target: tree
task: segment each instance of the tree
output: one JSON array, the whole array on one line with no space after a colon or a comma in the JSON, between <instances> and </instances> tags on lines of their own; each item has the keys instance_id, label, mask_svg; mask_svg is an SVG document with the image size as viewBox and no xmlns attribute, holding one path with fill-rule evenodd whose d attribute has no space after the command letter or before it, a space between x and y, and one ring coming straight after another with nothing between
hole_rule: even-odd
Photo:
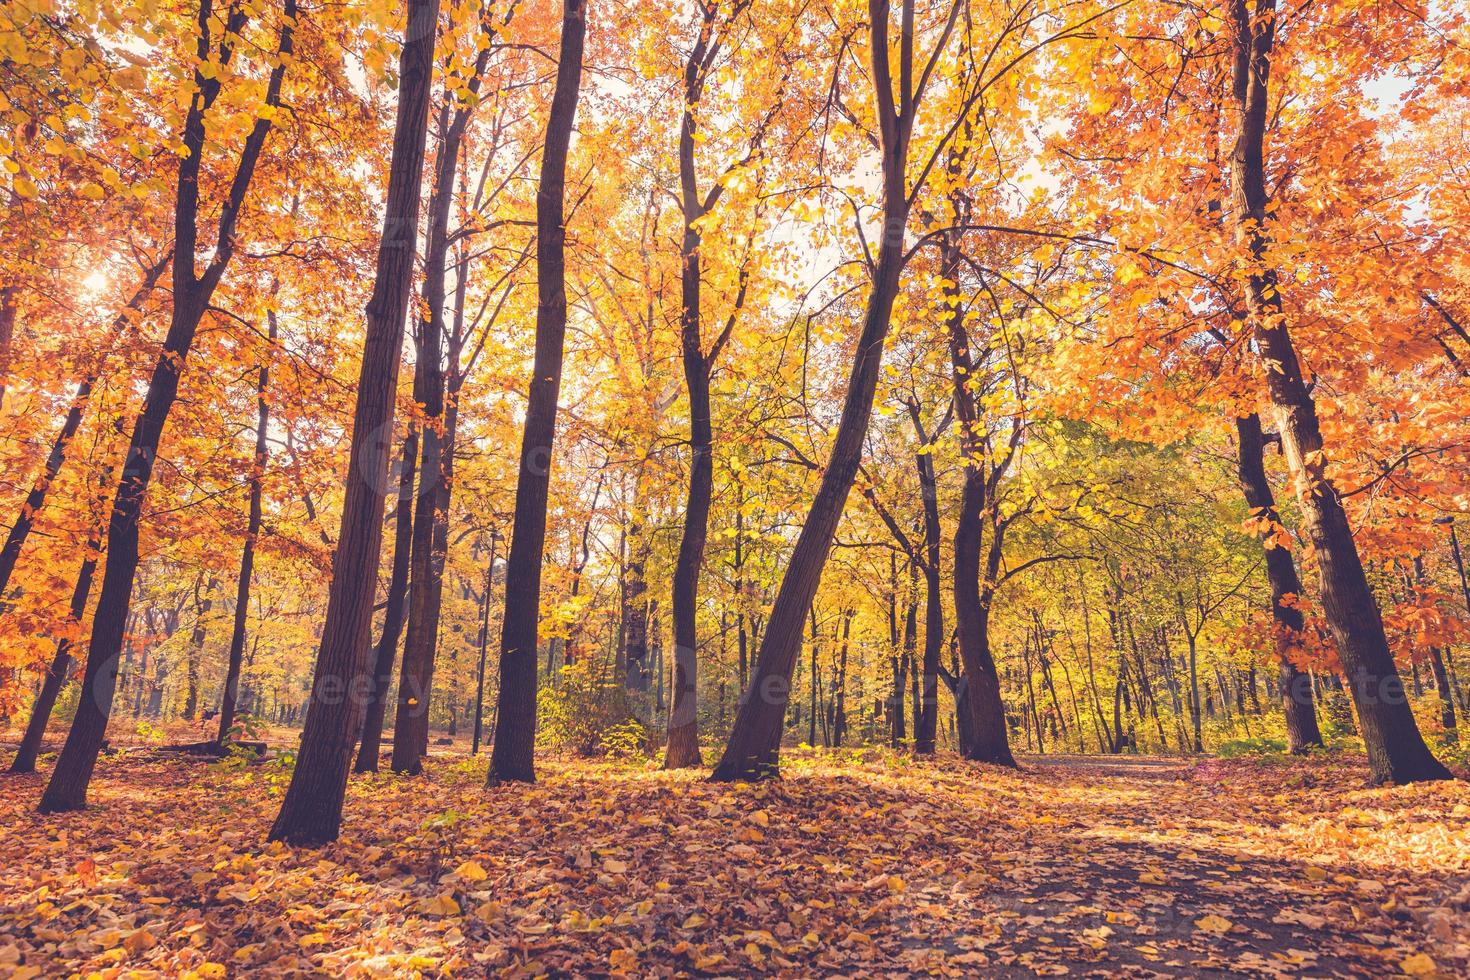
<instances>
[{"instance_id":1,"label":"tree","mask_svg":"<svg viewBox=\"0 0 1470 980\"><path fill-rule=\"evenodd\" d=\"M223 88L217 73L197 66L181 138L185 152L177 176L172 270L173 306L169 329L134 427L109 524L103 580L84 669L81 700L68 737L39 806L43 812L74 810L85 806L87 786L104 739L117 679L117 659L121 652L139 557L139 520L161 440L194 337L235 251L240 215L281 98L283 80L292 56L297 9L295 0L285 0L261 114L257 116L240 151L227 195L221 206L212 258L199 272L200 170L207 139L205 118ZM197 54L200 64L228 65L251 16L243 7L231 7L218 25L212 0L199 0Z\"/></svg>"},{"instance_id":2,"label":"tree","mask_svg":"<svg viewBox=\"0 0 1470 980\"><path fill-rule=\"evenodd\" d=\"M268 460L268 429L270 418L269 386L270 362L279 335L277 314L272 308L267 314L269 323L266 352L261 356L257 379L257 412L254 455L248 481L248 515L237 580L234 614L225 680L221 696L217 743L223 749L227 744L234 726L239 696L240 677L243 661L257 540L261 530L263 518L263 479Z\"/></svg>"},{"instance_id":3,"label":"tree","mask_svg":"<svg viewBox=\"0 0 1470 980\"><path fill-rule=\"evenodd\" d=\"M392 431L399 364L414 261L439 0L408 0L400 63L399 98L385 209L372 296L367 307L367 328L354 413L343 514L327 608L297 764L269 838L299 845L316 846L337 839L351 756L362 717L373 601L380 556L389 445L384 435Z\"/></svg>"},{"instance_id":4,"label":"tree","mask_svg":"<svg viewBox=\"0 0 1470 980\"><path fill-rule=\"evenodd\" d=\"M1328 468L1329 462L1313 395L1305 379L1288 327L1276 271L1270 264L1271 236L1264 156L1271 60L1277 25L1276 7L1271 0L1248 7L1244 0L1232 0L1231 12L1235 58L1234 96L1240 122L1232 157L1232 191L1236 237L1241 250L1250 327L1265 368L1265 386L1277 419L1283 449L1297 484L1306 533L1317 557L1323 606L1343 659L1375 781L1400 783L1449 777L1448 771L1434 758L1416 725L1385 635L1378 603L1370 589L1349 523Z\"/></svg>"},{"instance_id":5,"label":"tree","mask_svg":"<svg viewBox=\"0 0 1470 980\"><path fill-rule=\"evenodd\" d=\"M1297 667L1305 623L1300 607L1303 590L1291 552L1276 539L1276 532L1281 526L1274 499L1264 468L1264 439L1258 414L1251 414L1236 419L1238 473L1245 500L1263 529L1266 571L1271 590L1271 604L1282 704L1290 753L1300 753L1324 743L1317 721L1310 677Z\"/></svg>"},{"instance_id":6,"label":"tree","mask_svg":"<svg viewBox=\"0 0 1470 980\"><path fill-rule=\"evenodd\" d=\"M809 611L845 504L861 461L864 437L871 413L883 351L906 254L905 234L911 203L907 169L910 143L918 111L962 6L952 3L932 52L915 78L915 3L911 0L900 3L897 90L892 69L889 35L892 10L888 0L869 0L869 50L881 156L881 238L877 259L871 267L871 284L839 422L829 459L783 577L748 688L723 755L712 776L717 781L751 780L778 776L781 732L794 664L800 647L801 626Z\"/></svg>"},{"instance_id":7,"label":"tree","mask_svg":"<svg viewBox=\"0 0 1470 980\"><path fill-rule=\"evenodd\" d=\"M507 563L500 661L500 680L494 744L487 780L534 782L537 652L542 564L546 533L546 515L567 316L565 253L565 189L567 154L578 106L586 28L586 0L563 0L561 39L553 97L547 123L536 212L537 294L535 355L522 440L511 541Z\"/></svg>"}]
</instances>

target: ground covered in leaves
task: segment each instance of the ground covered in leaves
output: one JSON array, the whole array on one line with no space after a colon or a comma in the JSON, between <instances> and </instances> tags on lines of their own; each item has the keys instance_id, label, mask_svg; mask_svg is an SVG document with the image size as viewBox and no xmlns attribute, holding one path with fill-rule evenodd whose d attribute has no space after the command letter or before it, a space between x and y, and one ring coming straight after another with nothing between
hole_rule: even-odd
<instances>
[{"instance_id":1,"label":"ground covered in leaves","mask_svg":"<svg viewBox=\"0 0 1470 980\"><path fill-rule=\"evenodd\" d=\"M264 844L283 775L270 764L233 768L141 753L103 759L88 812L43 820L34 813L40 778L0 778L0 978L81 974L221 977L313 973L332 976L633 975L1186 975L1225 971L1265 975L1470 975L1470 787L1463 783L1365 790L1363 769L1349 760L1308 762L1029 760L1023 773L868 752L788 757L783 781L750 787L709 784L696 775L585 763L543 762L538 785L482 788L483 761L437 758L426 778L354 777L343 841L317 852Z\"/></svg>"}]
</instances>

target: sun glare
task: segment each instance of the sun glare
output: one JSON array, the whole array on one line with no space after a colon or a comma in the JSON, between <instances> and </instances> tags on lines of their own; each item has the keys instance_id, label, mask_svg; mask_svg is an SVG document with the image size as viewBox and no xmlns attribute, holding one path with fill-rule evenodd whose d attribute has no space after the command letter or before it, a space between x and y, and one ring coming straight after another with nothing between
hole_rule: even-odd
<instances>
[{"instance_id":1,"label":"sun glare","mask_svg":"<svg viewBox=\"0 0 1470 980\"><path fill-rule=\"evenodd\" d=\"M91 273L83 279L81 283L83 295L88 299L95 299L100 297L106 290L110 284L110 280L106 273L100 270Z\"/></svg>"}]
</instances>

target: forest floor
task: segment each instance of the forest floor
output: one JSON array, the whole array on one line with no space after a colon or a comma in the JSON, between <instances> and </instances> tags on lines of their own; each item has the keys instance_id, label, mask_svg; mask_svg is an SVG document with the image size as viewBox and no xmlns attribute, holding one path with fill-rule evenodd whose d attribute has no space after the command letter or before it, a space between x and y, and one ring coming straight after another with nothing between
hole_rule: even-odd
<instances>
[{"instance_id":1,"label":"forest floor","mask_svg":"<svg viewBox=\"0 0 1470 980\"><path fill-rule=\"evenodd\" d=\"M663 774L644 767L543 760L537 785L482 788L484 761L436 756L426 778L354 777L342 841L316 852L263 843L287 773L271 763L231 767L131 751L101 761L87 812L43 819L34 813L41 777L0 778L0 978L81 974L190 976L685 975L1193 976L1227 972L1260 975L1470 975L1470 786L1463 782L1367 790L1359 760L1292 761L1028 759L1019 773L945 760L919 763L884 751L788 752L782 781L754 786L710 785L697 774Z\"/></svg>"}]
</instances>

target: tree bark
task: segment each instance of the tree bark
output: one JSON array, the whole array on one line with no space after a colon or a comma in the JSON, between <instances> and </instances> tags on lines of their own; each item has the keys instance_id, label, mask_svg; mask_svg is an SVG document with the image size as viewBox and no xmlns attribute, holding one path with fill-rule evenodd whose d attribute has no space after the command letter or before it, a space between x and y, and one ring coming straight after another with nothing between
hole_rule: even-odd
<instances>
[{"instance_id":1,"label":"tree bark","mask_svg":"<svg viewBox=\"0 0 1470 980\"><path fill-rule=\"evenodd\" d=\"M910 208L906 176L909 142L915 111L912 77L914 0L903 0L900 51L902 88L895 106L889 47L889 3L885 0L870 0L870 50L879 120L882 161L883 234L836 436L817 492L796 543L769 616L751 682L743 700L724 754L711 777L717 781L750 780L779 776L779 750L792 673L800 647L801 627L818 587L841 515L860 463L893 306L899 288L906 250L904 235Z\"/></svg>"},{"instance_id":2,"label":"tree bark","mask_svg":"<svg viewBox=\"0 0 1470 980\"><path fill-rule=\"evenodd\" d=\"M1269 247L1266 179L1263 148L1269 112L1268 87L1276 19L1275 0L1261 0L1252 8L1243 0L1232 0L1236 47L1234 97L1242 120L1232 156L1232 184L1237 240L1250 258L1245 288L1254 338L1262 361L1269 367L1263 372L1289 466L1297 482L1305 529L1317 557L1323 606L1337 642L1358 714L1374 783L1450 778L1448 770L1432 755L1413 718L1384 630L1378 603L1367 581L1343 505L1328 474L1328 462L1315 404L1286 324L1276 271L1265 261Z\"/></svg>"},{"instance_id":3,"label":"tree bark","mask_svg":"<svg viewBox=\"0 0 1470 980\"><path fill-rule=\"evenodd\" d=\"M297 766L269 838L314 847L337 839L349 767L369 685L367 657L380 556L389 455L402 343L413 273L439 1L408 0L406 29L400 59L399 103L373 293L367 307L367 328L355 409L342 521L322 637Z\"/></svg>"},{"instance_id":4,"label":"tree bark","mask_svg":"<svg viewBox=\"0 0 1470 980\"><path fill-rule=\"evenodd\" d=\"M1305 621L1297 602L1304 592L1290 550L1268 544L1265 551L1266 572L1270 587L1275 647L1278 662L1281 697L1289 750L1293 754L1305 753L1309 747L1323 745L1309 677L1295 666ZM1237 469L1242 491L1254 517L1269 522L1273 527L1281 523L1264 466L1264 439L1258 414L1236 419L1238 451Z\"/></svg>"},{"instance_id":5,"label":"tree bark","mask_svg":"<svg viewBox=\"0 0 1470 980\"><path fill-rule=\"evenodd\" d=\"M268 314L268 350L258 367L256 437L250 478L247 527L238 574L234 614L226 677L222 693L217 742L221 748L225 747L234 724L243 659L256 544L262 524L263 475L268 459L268 430L270 411L268 396L270 361L278 334L278 318L272 309Z\"/></svg>"},{"instance_id":6,"label":"tree bark","mask_svg":"<svg viewBox=\"0 0 1470 980\"><path fill-rule=\"evenodd\" d=\"M354 772L378 772L387 693L391 685L393 666L406 615L406 604L410 570L414 502L418 454L418 430L416 422L411 422L402 445L396 506L394 549L383 624L375 651L373 668L365 708L365 715Z\"/></svg>"},{"instance_id":7,"label":"tree bark","mask_svg":"<svg viewBox=\"0 0 1470 980\"><path fill-rule=\"evenodd\" d=\"M507 568L500 662L500 682L494 743L488 781L534 781L534 748L536 721L537 643L542 561L545 542L547 501L567 317L565 278L565 177L568 148L578 106L586 25L586 0L563 0L561 39L554 92L548 119L537 204L537 276L538 298L534 362L522 442L512 534Z\"/></svg>"}]
</instances>

